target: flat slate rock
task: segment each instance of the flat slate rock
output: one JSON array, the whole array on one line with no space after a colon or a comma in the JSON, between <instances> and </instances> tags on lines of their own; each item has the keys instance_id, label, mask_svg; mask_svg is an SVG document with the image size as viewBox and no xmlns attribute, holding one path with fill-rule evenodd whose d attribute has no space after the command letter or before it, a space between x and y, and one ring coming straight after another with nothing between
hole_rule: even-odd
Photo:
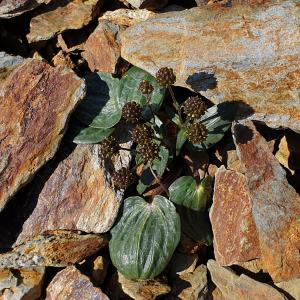
<instances>
[{"instance_id":1,"label":"flat slate rock","mask_svg":"<svg viewBox=\"0 0 300 300\"><path fill-rule=\"evenodd\" d=\"M300 107L299 94L300 90L299 79L300 50L299 41L300 34L298 1L290 0L283 1L258 1L253 3L234 1L231 6L220 7L203 6L182 11L159 14L155 17L128 28L121 36L121 56L131 63L149 72L154 75L160 67L173 67L177 77L176 85L183 86L200 93L215 103L230 101L239 101L248 107L248 116L252 113L251 118L263 121L274 127L282 126L287 127L300 131Z\"/></svg>"},{"instance_id":2,"label":"flat slate rock","mask_svg":"<svg viewBox=\"0 0 300 300\"><path fill-rule=\"evenodd\" d=\"M28 59L12 71L6 79L2 86L3 88L0 94L0 155L1 159L0 166L0 212L9 199L23 186L31 179L38 169L50 159L55 153L64 134L69 116L77 104L85 94L85 83L75 75L73 71L62 68L53 68L46 63L38 60Z\"/></svg>"}]
</instances>

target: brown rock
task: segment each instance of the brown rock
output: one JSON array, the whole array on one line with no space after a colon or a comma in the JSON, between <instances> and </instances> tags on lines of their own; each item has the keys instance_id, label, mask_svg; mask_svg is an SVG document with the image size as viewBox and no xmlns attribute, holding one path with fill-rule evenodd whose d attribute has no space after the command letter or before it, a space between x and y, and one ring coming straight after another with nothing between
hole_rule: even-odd
<instances>
[{"instance_id":1,"label":"brown rock","mask_svg":"<svg viewBox=\"0 0 300 300\"><path fill-rule=\"evenodd\" d=\"M177 77L176 85L187 87L200 93L215 103L233 100L241 100L251 107L255 112L251 118L267 122L271 126L286 126L300 131L299 75L300 51L297 46L299 39L298 11L296 2L292 0L283 1L265 1L260 5L252 5L246 2L236 1L231 7L215 9L209 6L199 7L177 12L156 15L156 17L128 28L122 35L122 43L121 54L124 59L154 75L160 67L173 67Z\"/></svg>"},{"instance_id":2,"label":"brown rock","mask_svg":"<svg viewBox=\"0 0 300 300\"><path fill-rule=\"evenodd\" d=\"M51 4L47 7L38 15L32 18L30 24L30 31L27 38L30 43L48 40L67 30L76 29L80 29L85 26L89 24L98 14L99 6L103 0L75 0L73 1L62 2L60 6L56 3Z\"/></svg>"},{"instance_id":3,"label":"brown rock","mask_svg":"<svg viewBox=\"0 0 300 300\"><path fill-rule=\"evenodd\" d=\"M300 197L293 188L288 184L285 172L278 161L273 155L266 141L257 131L252 122L247 120L233 125L234 137L239 157L245 169L245 174L252 201L252 212L258 233L261 253L261 257L264 268L271 274L273 281L286 281L295 278L300 278L300 262L299 258L300 240Z\"/></svg>"},{"instance_id":4,"label":"brown rock","mask_svg":"<svg viewBox=\"0 0 300 300\"><path fill-rule=\"evenodd\" d=\"M57 273L47 288L46 296L46 300L77 300L81 299L88 300L109 300L109 298L102 292L100 288L94 287L88 277L82 274L74 267L68 267L58 273Z\"/></svg>"},{"instance_id":5,"label":"brown rock","mask_svg":"<svg viewBox=\"0 0 300 300\"><path fill-rule=\"evenodd\" d=\"M213 199L213 204L210 211L210 218L214 235L214 249L216 260L222 265L230 265L259 257L260 252L259 247L258 237L255 224L252 215L252 203L247 185L247 178L242 174L234 171L226 170L223 165L218 170L215 176L214 192Z\"/></svg>"},{"instance_id":6,"label":"brown rock","mask_svg":"<svg viewBox=\"0 0 300 300\"><path fill-rule=\"evenodd\" d=\"M108 259L107 259L102 256L98 256L93 262L92 279L93 277L94 282L95 282L99 285L103 284L107 274L109 263Z\"/></svg>"},{"instance_id":7,"label":"brown rock","mask_svg":"<svg viewBox=\"0 0 300 300\"><path fill-rule=\"evenodd\" d=\"M41 4L46 4L50 2L52 0L3 0L5 1L0 1L0 19L5 18L3 19L15 17L27 11L29 11L35 8Z\"/></svg>"},{"instance_id":8,"label":"brown rock","mask_svg":"<svg viewBox=\"0 0 300 300\"><path fill-rule=\"evenodd\" d=\"M69 156L59 163L57 167L44 185L38 197L37 204L32 214L26 221L16 243L20 243L29 238L36 235L41 234L49 230L78 230L86 232L101 233L106 232L111 228L115 221L124 193L121 191L117 191L111 186L110 172L104 168L104 162L100 154L100 145L78 145L75 149ZM127 151L122 151L121 154L115 161L116 166L129 166L130 156Z\"/></svg>"},{"instance_id":9,"label":"brown rock","mask_svg":"<svg viewBox=\"0 0 300 300\"><path fill-rule=\"evenodd\" d=\"M0 147L0 211L6 203L23 185L29 181L37 170L54 155L66 128L66 124L69 116L79 101L84 96L85 90L85 83L80 79L71 71L61 68L53 68L44 62L36 60L28 59L21 65L14 69L6 79L0 95L0 138L1 142Z\"/></svg>"},{"instance_id":10,"label":"brown rock","mask_svg":"<svg viewBox=\"0 0 300 300\"><path fill-rule=\"evenodd\" d=\"M106 236L100 235L94 235L90 234L86 235L82 235L75 233L61 231L59 232L50 232L46 234L38 236L29 241L17 246L10 252L0 254L0 268L25 268L39 266L53 266L60 267L79 262L85 258L94 254L107 244Z\"/></svg>"},{"instance_id":11,"label":"brown rock","mask_svg":"<svg viewBox=\"0 0 300 300\"><path fill-rule=\"evenodd\" d=\"M82 55L86 60L88 64L91 71L98 71L102 72L115 73L117 63L120 57L120 39L119 35L121 28L117 25L114 24L107 21L100 21L99 25L89 37L84 46L84 51Z\"/></svg>"},{"instance_id":12,"label":"brown rock","mask_svg":"<svg viewBox=\"0 0 300 300\"><path fill-rule=\"evenodd\" d=\"M75 68L75 65L72 60L69 54L64 52L65 51L60 50L52 59L52 62L54 66L60 66L65 67L71 69Z\"/></svg>"},{"instance_id":13,"label":"brown rock","mask_svg":"<svg viewBox=\"0 0 300 300\"><path fill-rule=\"evenodd\" d=\"M32 300L39 299L42 294L42 287L45 270L44 266L38 268L24 269L14 270L4 269L0 269L0 300Z\"/></svg>"},{"instance_id":14,"label":"brown rock","mask_svg":"<svg viewBox=\"0 0 300 300\"><path fill-rule=\"evenodd\" d=\"M140 8L155 9L159 9L165 6L168 2L168 0L120 0L126 2L130 4L135 8Z\"/></svg>"},{"instance_id":15,"label":"brown rock","mask_svg":"<svg viewBox=\"0 0 300 300\"><path fill-rule=\"evenodd\" d=\"M105 12L99 19L99 21L106 20L117 25L122 26L131 26L155 16L157 14L153 12L146 9L130 10L132 9L117 9L117 10Z\"/></svg>"},{"instance_id":16,"label":"brown rock","mask_svg":"<svg viewBox=\"0 0 300 300\"><path fill-rule=\"evenodd\" d=\"M287 295L291 297L291 299L295 300L299 300L300 298L300 279L295 279L285 282L276 283L276 286L280 288L282 290L287 293Z\"/></svg>"},{"instance_id":17,"label":"brown rock","mask_svg":"<svg viewBox=\"0 0 300 300\"><path fill-rule=\"evenodd\" d=\"M228 300L260 300L264 299L281 300L288 300L285 296L278 291L272 287L266 284L256 281L249 277L243 274L239 276L232 271L228 268L221 267L217 262L213 260L209 260L207 264L208 269L210 273L212 280L216 285L223 295L221 299Z\"/></svg>"}]
</instances>

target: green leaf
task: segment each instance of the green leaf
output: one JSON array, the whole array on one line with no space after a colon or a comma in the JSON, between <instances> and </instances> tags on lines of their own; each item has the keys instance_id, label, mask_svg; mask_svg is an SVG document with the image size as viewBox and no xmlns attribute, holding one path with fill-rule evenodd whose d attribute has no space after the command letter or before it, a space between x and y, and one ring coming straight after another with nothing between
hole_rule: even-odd
<instances>
[{"instance_id":1,"label":"green leaf","mask_svg":"<svg viewBox=\"0 0 300 300\"><path fill-rule=\"evenodd\" d=\"M179 205L181 205L196 211L205 210L207 204L211 196L212 192L212 188L213 178L210 176L205 177L200 183L201 184L197 185L196 181L193 177L189 176L183 176L174 181L169 188L170 200Z\"/></svg>"},{"instance_id":2,"label":"green leaf","mask_svg":"<svg viewBox=\"0 0 300 300\"><path fill-rule=\"evenodd\" d=\"M181 128L178 133L177 135L176 142L176 156L178 156L181 150L181 149L185 143L187 139L187 135L185 130L182 128Z\"/></svg>"},{"instance_id":3,"label":"green leaf","mask_svg":"<svg viewBox=\"0 0 300 300\"><path fill-rule=\"evenodd\" d=\"M198 148L202 150L206 150L214 145L222 139L226 131L230 128L232 120L233 120L236 113L236 110L232 108L233 106L228 105L228 110L226 110L224 104L220 105L221 104L210 107L206 112L201 118L201 122L207 127L208 131L208 138L204 141L203 145L200 144L194 145Z\"/></svg>"},{"instance_id":4,"label":"green leaf","mask_svg":"<svg viewBox=\"0 0 300 300\"><path fill-rule=\"evenodd\" d=\"M207 211L196 211L180 206L178 210L181 218L182 230L185 234L196 242L203 244L208 246L212 244L213 238L209 217Z\"/></svg>"},{"instance_id":5,"label":"green leaf","mask_svg":"<svg viewBox=\"0 0 300 300\"><path fill-rule=\"evenodd\" d=\"M105 129L100 129L91 127L87 127L83 129L74 137L73 142L77 144L91 144L98 143L112 134L114 130L113 128Z\"/></svg>"},{"instance_id":6,"label":"green leaf","mask_svg":"<svg viewBox=\"0 0 300 300\"><path fill-rule=\"evenodd\" d=\"M179 242L181 232L180 223L180 219L172 202L161 196L155 196L152 203L147 203L142 197L129 197L124 202L124 209L122 217L117 224L111 231L112 237L109 243L110 256L115 267L126 277L132 279L149 279L153 278L162 272L169 262Z\"/></svg>"}]
</instances>

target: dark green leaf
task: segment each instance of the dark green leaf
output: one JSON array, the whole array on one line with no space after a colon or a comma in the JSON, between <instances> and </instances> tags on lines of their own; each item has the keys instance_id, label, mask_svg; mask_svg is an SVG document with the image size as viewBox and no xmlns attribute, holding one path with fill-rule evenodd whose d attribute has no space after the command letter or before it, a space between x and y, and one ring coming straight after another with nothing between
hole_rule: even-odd
<instances>
[{"instance_id":1,"label":"dark green leaf","mask_svg":"<svg viewBox=\"0 0 300 300\"><path fill-rule=\"evenodd\" d=\"M186 131L182 128L181 128L178 133L177 135L176 142L176 156L178 156L181 150L181 149L185 143L187 139Z\"/></svg>"},{"instance_id":2,"label":"dark green leaf","mask_svg":"<svg viewBox=\"0 0 300 300\"><path fill-rule=\"evenodd\" d=\"M98 143L112 134L114 130L113 128L105 129L100 129L91 127L87 127L83 129L74 137L73 142L77 144L89 144Z\"/></svg>"},{"instance_id":3,"label":"dark green leaf","mask_svg":"<svg viewBox=\"0 0 300 300\"><path fill-rule=\"evenodd\" d=\"M142 197L131 197L126 199L124 203L124 209L122 217L115 227L111 230L112 238L109 243L110 256L115 267L126 277L132 279L149 279L153 278L162 272L169 262L180 240L180 219L172 202L161 196L155 196L152 203L147 203Z\"/></svg>"}]
</instances>

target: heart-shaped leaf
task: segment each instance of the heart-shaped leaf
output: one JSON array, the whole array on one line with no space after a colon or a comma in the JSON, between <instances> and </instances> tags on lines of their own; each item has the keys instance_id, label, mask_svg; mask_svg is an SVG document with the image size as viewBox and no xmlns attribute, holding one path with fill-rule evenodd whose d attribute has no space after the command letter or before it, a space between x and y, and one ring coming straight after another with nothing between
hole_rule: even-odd
<instances>
[{"instance_id":1,"label":"heart-shaped leaf","mask_svg":"<svg viewBox=\"0 0 300 300\"><path fill-rule=\"evenodd\" d=\"M182 176L174 181L169 188L170 200L179 205L181 205L196 211L204 210L206 207L206 205L210 198L211 197L212 189L213 178L210 176L205 177L198 185L193 177L189 176Z\"/></svg>"},{"instance_id":2,"label":"heart-shaped leaf","mask_svg":"<svg viewBox=\"0 0 300 300\"><path fill-rule=\"evenodd\" d=\"M209 246L212 243L213 237L209 217L207 211L196 211L180 206L177 208L181 218L182 230L185 234L196 242Z\"/></svg>"},{"instance_id":3,"label":"heart-shaped leaf","mask_svg":"<svg viewBox=\"0 0 300 300\"><path fill-rule=\"evenodd\" d=\"M181 230L180 225L180 219L172 202L161 196L155 196L152 203L147 203L142 197L129 197L124 202L124 209L122 217L117 224L111 231L112 237L109 243L109 249L111 258L114 265L125 277L132 279L149 279L153 278L162 272L169 262L179 242Z\"/></svg>"},{"instance_id":4,"label":"heart-shaped leaf","mask_svg":"<svg viewBox=\"0 0 300 300\"><path fill-rule=\"evenodd\" d=\"M103 140L112 134L114 130L113 128L103 129L95 128L91 127L87 127L83 129L74 137L73 142L77 144L92 144L101 142Z\"/></svg>"}]
</instances>

